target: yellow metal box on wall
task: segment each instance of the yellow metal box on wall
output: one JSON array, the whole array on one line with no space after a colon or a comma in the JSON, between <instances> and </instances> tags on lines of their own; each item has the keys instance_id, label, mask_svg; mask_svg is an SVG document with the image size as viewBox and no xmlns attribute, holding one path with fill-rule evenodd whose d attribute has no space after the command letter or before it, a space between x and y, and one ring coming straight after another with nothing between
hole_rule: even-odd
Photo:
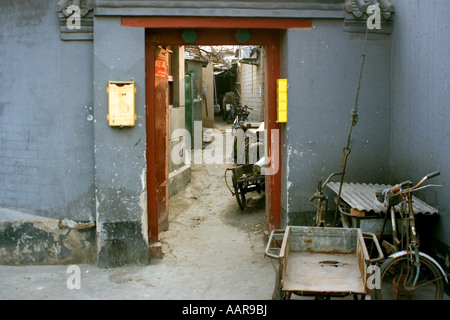
<instances>
[{"instance_id":1,"label":"yellow metal box on wall","mask_svg":"<svg viewBox=\"0 0 450 320\"><path fill-rule=\"evenodd\" d=\"M287 79L277 79L277 122L280 123L286 123L287 121L287 94L288 86Z\"/></svg>"},{"instance_id":2,"label":"yellow metal box on wall","mask_svg":"<svg viewBox=\"0 0 450 320\"><path fill-rule=\"evenodd\" d=\"M136 118L135 109L135 95L136 89L134 81L109 81L107 90L108 96L109 112L107 116L108 121L110 126L134 126Z\"/></svg>"}]
</instances>

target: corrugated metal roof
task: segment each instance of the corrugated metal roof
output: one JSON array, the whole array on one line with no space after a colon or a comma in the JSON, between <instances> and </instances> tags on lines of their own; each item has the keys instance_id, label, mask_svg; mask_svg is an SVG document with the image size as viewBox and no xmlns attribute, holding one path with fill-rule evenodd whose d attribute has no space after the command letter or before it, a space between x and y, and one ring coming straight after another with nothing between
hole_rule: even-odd
<instances>
[{"instance_id":1,"label":"corrugated metal roof","mask_svg":"<svg viewBox=\"0 0 450 320\"><path fill-rule=\"evenodd\" d=\"M364 211L367 213L373 212L374 213L387 213L387 207L386 207L376 199L376 192L393 186L387 185L375 184L343 183L341 193L341 200L345 201L350 207L359 210ZM414 196L413 197L413 209L415 213L430 214L437 214L438 210ZM327 186L338 195L340 183L338 182L330 182ZM400 204L395 207L397 212L399 210Z\"/></svg>"}]
</instances>

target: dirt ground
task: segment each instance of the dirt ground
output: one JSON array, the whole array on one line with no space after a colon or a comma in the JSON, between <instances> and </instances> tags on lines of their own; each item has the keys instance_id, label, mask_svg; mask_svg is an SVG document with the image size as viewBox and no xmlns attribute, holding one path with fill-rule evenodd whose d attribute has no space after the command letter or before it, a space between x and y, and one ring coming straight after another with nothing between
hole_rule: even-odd
<instances>
[{"instance_id":1,"label":"dirt ground","mask_svg":"<svg viewBox=\"0 0 450 320\"><path fill-rule=\"evenodd\" d=\"M255 299L260 300L271 299L274 283L275 273L269 258L264 257L264 232L267 228L264 205L264 198L255 194L255 198L249 202L252 207L242 211L226 186L224 178L225 169L231 164L206 164L204 160L201 164L192 164L192 179L185 190L170 198L170 219L169 230L161 233L160 238L164 255L162 260L154 260L148 266L130 266L108 269L102 269L94 265L79 265L81 273L81 289L68 289L67 282L71 273L67 273L68 266L0 266L0 299L159 299L170 300L175 299L222 300L235 299ZM218 136L224 132L227 127L219 124L219 128L207 132L212 141L207 148L222 141Z\"/></svg>"}]
</instances>

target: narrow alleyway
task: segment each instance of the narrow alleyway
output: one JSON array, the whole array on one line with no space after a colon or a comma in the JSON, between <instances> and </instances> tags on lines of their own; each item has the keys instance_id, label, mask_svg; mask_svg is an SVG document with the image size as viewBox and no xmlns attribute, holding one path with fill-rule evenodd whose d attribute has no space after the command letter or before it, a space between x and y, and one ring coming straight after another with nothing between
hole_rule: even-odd
<instances>
[{"instance_id":1,"label":"narrow alleyway","mask_svg":"<svg viewBox=\"0 0 450 320\"><path fill-rule=\"evenodd\" d=\"M225 184L224 173L229 164L208 164L204 162L192 165L192 180L184 190L170 199L170 221L169 230L160 234L164 255L163 260L153 260L149 266L129 266L110 269L101 269L94 265L80 265L81 275L81 289L67 289L67 280L71 274L66 273L68 266L0 266L0 299L191 299L209 300L222 299L271 299L274 282L274 270L269 259L264 257L263 231L267 229L264 206L264 197L254 202L253 207L241 212L236 201ZM213 137L222 134L226 128L222 127L209 132ZM220 138L213 138L211 145L221 141Z\"/></svg>"}]
</instances>

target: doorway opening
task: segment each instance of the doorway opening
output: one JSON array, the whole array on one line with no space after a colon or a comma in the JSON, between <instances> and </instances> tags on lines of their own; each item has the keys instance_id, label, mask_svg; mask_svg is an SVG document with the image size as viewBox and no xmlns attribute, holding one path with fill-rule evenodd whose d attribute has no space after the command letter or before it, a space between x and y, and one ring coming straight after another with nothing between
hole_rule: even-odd
<instances>
[{"instance_id":1,"label":"doorway opening","mask_svg":"<svg viewBox=\"0 0 450 320\"><path fill-rule=\"evenodd\" d=\"M218 214L229 220L229 224L251 225L263 231L268 229L265 207L265 178L260 172L254 173L253 166L265 157L264 129L266 54L265 46L222 45L218 46L176 45L164 46L155 46L155 93L157 98L155 106L160 113L166 110L167 132L165 144L166 164L160 155L158 166L168 167L168 173L158 169L157 176L158 223L158 232L168 231L171 220L184 219L186 225L196 227L211 214ZM158 139L164 139L164 135L160 134ZM169 236L165 232L163 237Z\"/></svg>"},{"instance_id":2,"label":"doorway opening","mask_svg":"<svg viewBox=\"0 0 450 320\"><path fill-rule=\"evenodd\" d=\"M159 216L158 227L160 232L170 229L171 221L181 222L186 228L195 228L199 232L206 229L197 227L205 220L218 226L223 222L216 217L227 220L228 225L248 226L253 232L257 229L262 232L268 229L265 207L265 176L250 170L242 173L243 168L251 169L264 155L264 149L265 51L264 46L202 46L186 45L161 47L157 48L156 64L160 67L159 61L166 59L168 66L167 86L156 89L167 91L168 125L169 129L168 136L169 190L168 215L163 217ZM170 233L164 233L160 235L166 240ZM211 216L217 218L212 223Z\"/></svg>"},{"instance_id":3,"label":"doorway opening","mask_svg":"<svg viewBox=\"0 0 450 320\"><path fill-rule=\"evenodd\" d=\"M159 238L158 219L168 213L168 164L166 160L168 156L168 128L167 111L158 107L158 100L163 97L156 94L155 49L160 46L195 45L237 45L241 44L265 46L267 58L264 115L264 123L267 134L266 143L268 152L264 155L269 159L277 153L277 161L272 161L277 169L273 174L265 176L266 209L269 232L281 226L281 134L272 136L273 131L281 132L281 124L277 123L277 112L276 107L277 95L276 91L277 85L276 81L280 76L280 42L282 30L293 28L312 28L313 23L312 19L301 19L241 17L237 18L214 17L122 17L122 27L132 27L145 28L146 109L147 150L146 154L147 164L147 192L148 236L151 254L157 251ZM156 244L153 252L152 243Z\"/></svg>"},{"instance_id":4,"label":"doorway opening","mask_svg":"<svg viewBox=\"0 0 450 320\"><path fill-rule=\"evenodd\" d=\"M166 140L168 133L167 111L159 110L157 102L161 97L156 95L155 54L155 48L160 46L193 45L237 45L241 44L265 46L267 54L264 119L264 123L267 136L268 153L264 156L272 158L272 151L278 154L278 161L273 161L278 169L274 174L266 176L265 190L266 194L266 210L268 219L269 231L280 227L281 223L281 135L272 138L272 131L281 131L281 125L276 121L277 117L276 103L277 99L276 88L276 81L280 76L280 42L282 31L292 28L312 28L313 23L312 19L302 19L242 17L237 18L221 17L158 17L154 16L142 17L122 17L122 27L132 27L145 28L146 108L147 153L147 201L148 223L148 238L151 245L158 242L158 220L160 215L168 205L168 187L166 182L168 178L168 166L165 160L168 153L168 144ZM165 191L160 193L157 189L161 184ZM159 198L158 193L163 194Z\"/></svg>"},{"instance_id":5,"label":"doorway opening","mask_svg":"<svg viewBox=\"0 0 450 320\"><path fill-rule=\"evenodd\" d=\"M146 83L147 127L147 186L148 208L149 239L151 243L159 241L159 228L164 220L168 218L169 208L169 127L167 101L168 84L166 78L162 77L163 70L158 63L158 56L162 50L167 50L171 47L190 45L239 45L239 29L228 29L229 23L224 24L219 18L220 28L179 29L175 28L159 29L155 27L146 29ZM280 29L256 29L244 32L248 35L244 45L265 47L264 100L264 124L267 135L266 143L268 152L264 155L271 159L273 153L277 153L276 165L278 170L273 174L265 176L265 207L269 232L280 225L280 218L281 168L280 135L272 137L272 132L280 130L281 126L276 121L276 80L280 74ZM151 23L151 19L131 23L122 21L124 25L134 26Z\"/></svg>"}]
</instances>

